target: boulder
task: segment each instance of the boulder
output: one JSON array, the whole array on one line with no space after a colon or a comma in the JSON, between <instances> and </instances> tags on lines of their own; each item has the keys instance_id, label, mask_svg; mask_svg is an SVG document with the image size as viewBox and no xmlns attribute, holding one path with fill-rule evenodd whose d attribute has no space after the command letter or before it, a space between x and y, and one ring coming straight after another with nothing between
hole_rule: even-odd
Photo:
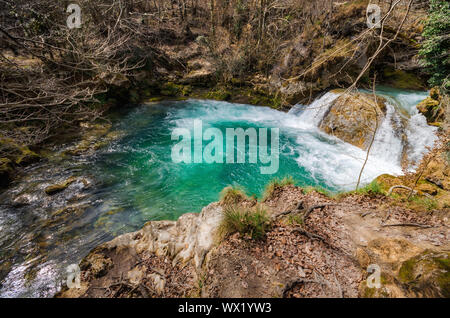
<instances>
[{"instance_id":1,"label":"boulder","mask_svg":"<svg viewBox=\"0 0 450 318\"><path fill-rule=\"evenodd\" d=\"M51 195L61 192L66 189L69 185L76 181L78 179L75 177L70 177L61 183L48 186L45 189L46 194Z\"/></svg>"},{"instance_id":2,"label":"boulder","mask_svg":"<svg viewBox=\"0 0 450 318\"><path fill-rule=\"evenodd\" d=\"M23 166L37 161L41 158L39 155L32 151L25 145L21 144L17 142L11 138L5 137L0 137L0 148L4 153L8 154L9 159L16 165Z\"/></svg>"},{"instance_id":3,"label":"boulder","mask_svg":"<svg viewBox=\"0 0 450 318\"><path fill-rule=\"evenodd\" d=\"M450 253L443 252L426 251L403 262L398 273L398 280L402 283L408 297L443 297L447 298L450 297L450 257L449 259Z\"/></svg>"},{"instance_id":4,"label":"boulder","mask_svg":"<svg viewBox=\"0 0 450 318\"><path fill-rule=\"evenodd\" d=\"M208 86L213 83L216 71L213 65L208 61L204 59L195 59L188 62L188 68L189 72L180 80L180 83L185 84L193 85Z\"/></svg>"},{"instance_id":5,"label":"boulder","mask_svg":"<svg viewBox=\"0 0 450 318\"><path fill-rule=\"evenodd\" d=\"M330 107L324 116L318 127L323 131L339 138L362 149L367 149L376 130L376 122L378 119L378 126L380 125L386 111L385 99L381 97L377 97L377 103L374 102L373 98L370 94L358 93L354 94L344 93L334 100Z\"/></svg>"},{"instance_id":6,"label":"boulder","mask_svg":"<svg viewBox=\"0 0 450 318\"><path fill-rule=\"evenodd\" d=\"M421 101L416 107L420 113L426 117L428 123L433 123L442 121L444 118L444 111L443 107L440 107L441 102L441 98L440 94L439 89L435 87L430 90L430 96Z\"/></svg>"},{"instance_id":7,"label":"boulder","mask_svg":"<svg viewBox=\"0 0 450 318\"><path fill-rule=\"evenodd\" d=\"M82 288L78 290L65 288L55 297L78 297L82 296L99 297L96 293L100 291L91 286L108 285L117 275L127 277L131 284L138 285L144 276L150 279L156 291L160 293L164 288L165 282L168 278L155 268L145 269L144 266L140 267L139 256L146 252L171 261L174 267L179 265L187 271L189 275L194 275L201 270L207 255L217 242L218 237L217 233L222 217L222 206L218 203L212 203L202 209L201 213L185 213L176 221L148 221L141 230L121 235L112 240L93 249L80 263L83 278L81 283Z\"/></svg>"}]
</instances>

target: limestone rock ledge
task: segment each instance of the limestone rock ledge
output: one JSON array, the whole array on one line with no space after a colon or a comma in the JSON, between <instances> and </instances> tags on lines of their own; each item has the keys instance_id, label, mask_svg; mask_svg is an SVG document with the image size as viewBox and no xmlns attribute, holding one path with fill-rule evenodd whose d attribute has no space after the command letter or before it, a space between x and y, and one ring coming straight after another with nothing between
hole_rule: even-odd
<instances>
[{"instance_id":1,"label":"limestone rock ledge","mask_svg":"<svg viewBox=\"0 0 450 318\"><path fill-rule=\"evenodd\" d=\"M202 209L201 214L193 213L182 214L177 221L149 221L140 231L125 234L120 236L105 244L110 248L115 247L119 248L126 247L132 247L138 254L147 251L153 253L159 256L169 256L173 261L173 266L180 261L183 265L192 260L196 268L200 268L206 254L213 246L215 234L220 222L222 213L222 207L217 203L212 203Z\"/></svg>"},{"instance_id":2,"label":"limestone rock ledge","mask_svg":"<svg viewBox=\"0 0 450 318\"><path fill-rule=\"evenodd\" d=\"M150 277L156 287L155 293L160 294L170 278L157 269L169 260L171 263L170 267L181 272L184 269L190 273L183 273L184 278L190 276L195 281L204 261L206 254L211 250L215 243L216 233L222 217L222 207L217 203L212 203L202 209L201 213L185 213L176 221L148 221L141 230L121 235L93 249L80 263L82 273L81 288L64 288L55 297L106 297L105 293L99 291L96 289L109 289L112 285L121 284L122 279L126 279L127 283L123 283L124 287L131 289L141 287L143 279ZM141 257L142 254L151 255L161 260L158 265L145 263ZM147 276L149 270L155 273ZM121 281L117 282L117 277L121 277ZM143 295L147 291L142 291Z\"/></svg>"}]
</instances>

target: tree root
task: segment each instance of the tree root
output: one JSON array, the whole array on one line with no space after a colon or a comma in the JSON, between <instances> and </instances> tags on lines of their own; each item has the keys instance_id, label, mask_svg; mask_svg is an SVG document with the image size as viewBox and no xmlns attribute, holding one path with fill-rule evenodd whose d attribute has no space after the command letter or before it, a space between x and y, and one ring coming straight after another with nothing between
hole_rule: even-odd
<instances>
[{"instance_id":1,"label":"tree root","mask_svg":"<svg viewBox=\"0 0 450 318\"><path fill-rule=\"evenodd\" d=\"M382 224L382 227L386 227L403 226L415 227L426 228L432 228L436 226L434 226L425 224L413 223L397 223L393 224Z\"/></svg>"},{"instance_id":2,"label":"tree root","mask_svg":"<svg viewBox=\"0 0 450 318\"><path fill-rule=\"evenodd\" d=\"M272 217L273 219L277 219L281 217L282 216L287 215L293 213L297 213L301 212L304 208L304 204L302 200L298 202L295 209L282 212L281 212L277 214Z\"/></svg>"},{"instance_id":3,"label":"tree root","mask_svg":"<svg viewBox=\"0 0 450 318\"><path fill-rule=\"evenodd\" d=\"M301 278L297 278L288 282L284 287L282 292L282 296L283 298L286 297L286 293L294 287L295 285L300 284L313 283L323 285L327 285L325 284L327 283L316 280L305 279Z\"/></svg>"},{"instance_id":4,"label":"tree root","mask_svg":"<svg viewBox=\"0 0 450 318\"><path fill-rule=\"evenodd\" d=\"M314 211L312 210L318 209L322 209L328 206L337 205L335 204L318 204L320 205L315 205L308 208L308 210L304 213L303 218L303 222L305 222L306 218Z\"/></svg>"},{"instance_id":5,"label":"tree root","mask_svg":"<svg viewBox=\"0 0 450 318\"><path fill-rule=\"evenodd\" d=\"M376 211L367 211L369 212L365 212L361 214L361 217L364 217L375 212Z\"/></svg>"},{"instance_id":6,"label":"tree root","mask_svg":"<svg viewBox=\"0 0 450 318\"><path fill-rule=\"evenodd\" d=\"M402 185L396 185L392 186L389 190L387 194L387 196L390 196L392 194L393 190L399 188L404 189L410 191L411 191L415 194L417 194L417 191L412 189L412 188Z\"/></svg>"},{"instance_id":7,"label":"tree root","mask_svg":"<svg viewBox=\"0 0 450 318\"><path fill-rule=\"evenodd\" d=\"M301 234L306 236L311 239L315 239L323 241L325 241L325 238L319 235L312 233L309 232L300 227L296 227L291 231L292 233L297 232Z\"/></svg>"}]
</instances>

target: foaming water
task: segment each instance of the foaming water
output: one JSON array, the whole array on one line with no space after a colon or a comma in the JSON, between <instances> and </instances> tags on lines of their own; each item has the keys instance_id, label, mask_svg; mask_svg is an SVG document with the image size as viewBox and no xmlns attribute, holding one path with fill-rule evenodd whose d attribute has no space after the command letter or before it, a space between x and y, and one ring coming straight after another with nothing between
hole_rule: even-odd
<instances>
[{"instance_id":1,"label":"foaming water","mask_svg":"<svg viewBox=\"0 0 450 318\"><path fill-rule=\"evenodd\" d=\"M123 112L113 119L113 131L120 132L121 138L92 154L41 162L27 168L25 177L0 194L0 297L51 297L59 288L66 275L66 266L77 263L94 247L120 234L140 229L148 220L175 219L186 212L199 212L203 206L219 198L219 192L228 185L240 185L251 195L261 196L265 184L275 177L293 176L299 186L319 186L334 191L354 188L367 152L320 131L317 127L337 94L327 93L306 108L298 105L287 114L270 108L214 101L194 100L175 102L164 102L140 106ZM175 142L171 140L171 132L178 127L192 129L195 119L202 120L204 129L211 126L225 132L226 128L280 128L280 170L274 175L260 175L260 164L218 164L172 163L171 148ZM423 154L425 147L434 141L433 131L410 104L424 95L420 93L390 93L391 103L388 107L386 119L382 122L361 181L366 184L381 173L401 174L400 159L403 147L407 147L409 156L418 160ZM45 187L62 181L74 175L79 179L61 193L48 197L44 192ZM406 130L407 144L396 134L395 122ZM404 107L406 115L398 115L397 107ZM61 152L73 145L65 145L57 150Z\"/></svg>"}]
</instances>

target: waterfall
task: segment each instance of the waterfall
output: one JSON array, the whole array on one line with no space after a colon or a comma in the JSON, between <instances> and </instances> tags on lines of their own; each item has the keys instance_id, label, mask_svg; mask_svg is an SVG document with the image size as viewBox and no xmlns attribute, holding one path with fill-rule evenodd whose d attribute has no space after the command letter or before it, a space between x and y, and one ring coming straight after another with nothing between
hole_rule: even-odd
<instances>
[{"instance_id":1,"label":"waterfall","mask_svg":"<svg viewBox=\"0 0 450 318\"><path fill-rule=\"evenodd\" d=\"M427 124L426 119L423 115L419 113L415 106L428 95L422 92L405 92L382 88L377 94L383 97L387 100L386 105L386 113L378 128L369 156L369 161L381 163L386 162L397 166L398 168L402 166L402 158L406 159L409 163L408 170L413 170L426 152L428 148L432 148L437 138L435 133L437 128ZM321 122L335 99L340 96L340 93L329 92L318 98L308 106L297 104L287 113L293 116L296 116L298 121L305 127L311 128L313 127L318 128ZM399 169L394 169L398 172Z\"/></svg>"}]
</instances>

